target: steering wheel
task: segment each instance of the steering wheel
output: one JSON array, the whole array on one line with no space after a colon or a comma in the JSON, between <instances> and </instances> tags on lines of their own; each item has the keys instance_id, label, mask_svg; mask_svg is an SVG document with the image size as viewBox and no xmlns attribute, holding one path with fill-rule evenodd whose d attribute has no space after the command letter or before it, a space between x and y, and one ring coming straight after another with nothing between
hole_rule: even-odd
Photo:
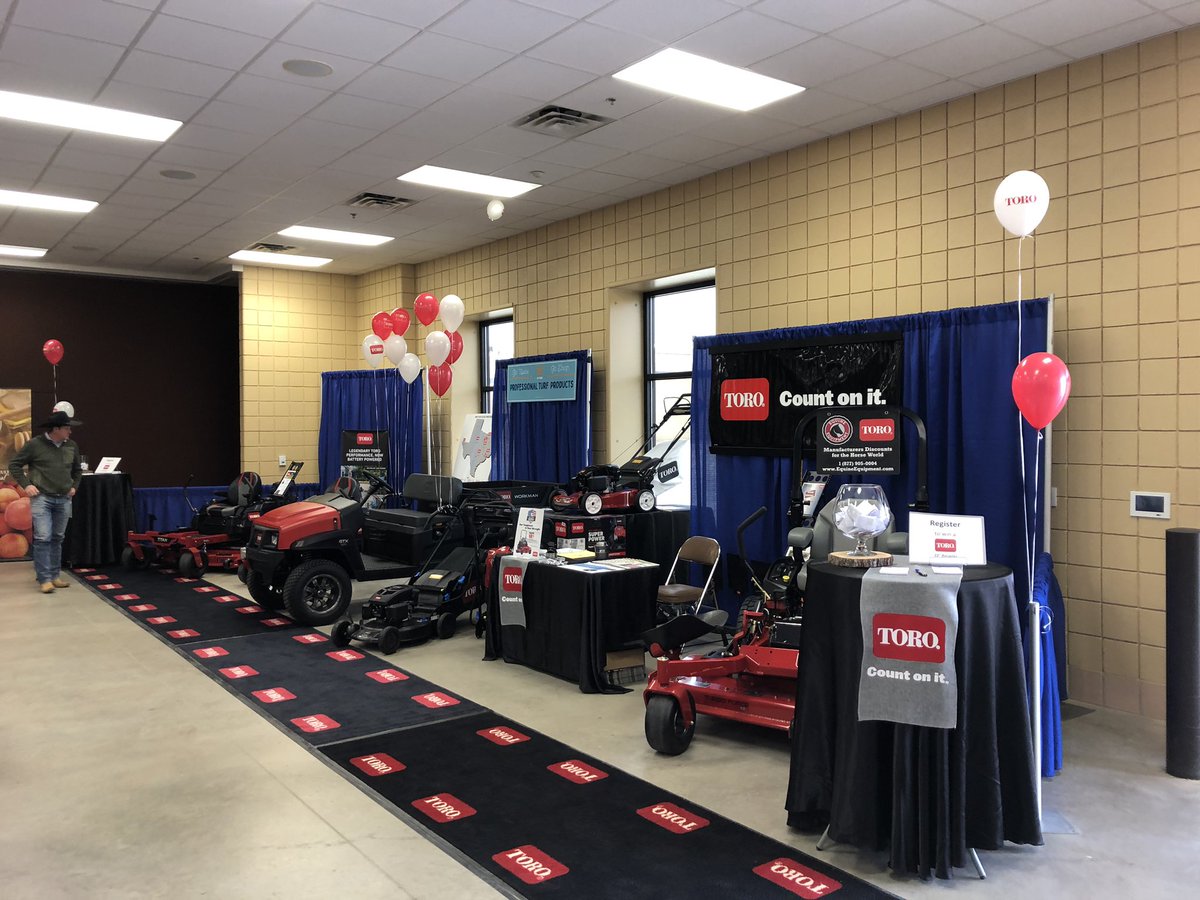
<instances>
[{"instance_id":1,"label":"steering wheel","mask_svg":"<svg viewBox=\"0 0 1200 900\"><path fill-rule=\"evenodd\" d=\"M363 469L361 473L370 483L372 489L367 492L367 496L375 495L376 489L381 488L388 494L396 493L393 487L382 479L376 476L367 470Z\"/></svg>"}]
</instances>

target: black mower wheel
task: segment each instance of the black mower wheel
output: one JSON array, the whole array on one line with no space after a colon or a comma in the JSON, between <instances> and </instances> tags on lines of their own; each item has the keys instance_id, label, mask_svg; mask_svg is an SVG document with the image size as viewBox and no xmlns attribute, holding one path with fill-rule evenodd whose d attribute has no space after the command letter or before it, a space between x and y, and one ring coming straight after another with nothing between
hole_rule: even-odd
<instances>
[{"instance_id":1,"label":"black mower wheel","mask_svg":"<svg viewBox=\"0 0 1200 900\"><path fill-rule=\"evenodd\" d=\"M298 621L313 625L322 625L331 623L342 617L349 606L351 597L351 581L346 571L337 563L323 559L310 559L299 564L289 574L283 588L284 604L290 616Z\"/></svg>"},{"instance_id":2,"label":"black mower wheel","mask_svg":"<svg viewBox=\"0 0 1200 900\"><path fill-rule=\"evenodd\" d=\"M240 582L246 585L249 575L249 568L245 561L241 561L237 567L237 576Z\"/></svg>"},{"instance_id":3,"label":"black mower wheel","mask_svg":"<svg viewBox=\"0 0 1200 900\"><path fill-rule=\"evenodd\" d=\"M149 559L148 555L140 559L136 555L134 549L127 545L122 552L121 558L121 562L124 568L128 570L136 570L146 568L149 564Z\"/></svg>"},{"instance_id":4,"label":"black mower wheel","mask_svg":"<svg viewBox=\"0 0 1200 900\"><path fill-rule=\"evenodd\" d=\"M682 754L689 746L695 730L695 723L686 727L678 704L674 697L663 695L653 695L647 705L645 717L645 735L650 746L659 753L672 756Z\"/></svg>"},{"instance_id":5,"label":"black mower wheel","mask_svg":"<svg viewBox=\"0 0 1200 900\"><path fill-rule=\"evenodd\" d=\"M281 609L284 605L282 593L267 582L260 573L249 571L245 582L254 601L264 608L275 610Z\"/></svg>"},{"instance_id":6,"label":"black mower wheel","mask_svg":"<svg viewBox=\"0 0 1200 900\"><path fill-rule=\"evenodd\" d=\"M644 489L639 491L636 497L636 504L639 510L646 512L652 511L656 505L656 498L654 492L648 489Z\"/></svg>"},{"instance_id":7,"label":"black mower wheel","mask_svg":"<svg viewBox=\"0 0 1200 900\"><path fill-rule=\"evenodd\" d=\"M355 630L353 623L347 619L342 619L335 624L331 632L331 638L332 642L336 647L343 648L349 646L353 634Z\"/></svg>"},{"instance_id":8,"label":"black mower wheel","mask_svg":"<svg viewBox=\"0 0 1200 900\"><path fill-rule=\"evenodd\" d=\"M177 565L178 570L182 576L190 578L198 578L203 576L207 570L207 566L195 552L189 551L184 551L180 556Z\"/></svg>"},{"instance_id":9,"label":"black mower wheel","mask_svg":"<svg viewBox=\"0 0 1200 900\"><path fill-rule=\"evenodd\" d=\"M486 626L486 603L472 610L469 617L474 626L475 638L479 639L483 637Z\"/></svg>"},{"instance_id":10,"label":"black mower wheel","mask_svg":"<svg viewBox=\"0 0 1200 900\"><path fill-rule=\"evenodd\" d=\"M381 632L378 641L379 651L386 655L391 655L399 649L401 641L401 637L400 630L394 626L386 626Z\"/></svg>"},{"instance_id":11,"label":"black mower wheel","mask_svg":"<svg viewBox=\"0 0 1200 900\"><path fill-rule=\"evenodd\" d=\"M580 507L586 514L594 516L599 514L603 508L603 501L601 495L595 492L586 492L580 499Z\"/></svg>"},{"instance_id":12,"label":"black mower wheel","mask_svg":"<svg viewBox=\"0 0 1200 900\"><path fill-rule=\"evenodd\" d=\"M439 615L436 622L435 631L437 638L443 640L451 638L455 633L457 625L457 615L450 613L444 613Z\"/></svg>"}]
</instances>

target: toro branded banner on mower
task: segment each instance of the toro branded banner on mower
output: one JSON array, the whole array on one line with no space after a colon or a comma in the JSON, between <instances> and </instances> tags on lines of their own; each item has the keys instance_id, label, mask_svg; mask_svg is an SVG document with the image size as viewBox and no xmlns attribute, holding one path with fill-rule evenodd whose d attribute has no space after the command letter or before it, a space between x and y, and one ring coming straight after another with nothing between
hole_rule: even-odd
<instances>
[{"instance_id":1,"label":"toro branded banner on mower","mask_svg":"<svg viewBox=\"0 0 1200 900\"><path fill-rule=\"evenodd\" d=\"M764 455L791 455L797 425L808 412L823 407L896 405L902 402L903 338L897 333L863 335L851 340L711 347L712 383L709 411L710 451L716 453L748 453Z\"/></svg>"}]
</instances>

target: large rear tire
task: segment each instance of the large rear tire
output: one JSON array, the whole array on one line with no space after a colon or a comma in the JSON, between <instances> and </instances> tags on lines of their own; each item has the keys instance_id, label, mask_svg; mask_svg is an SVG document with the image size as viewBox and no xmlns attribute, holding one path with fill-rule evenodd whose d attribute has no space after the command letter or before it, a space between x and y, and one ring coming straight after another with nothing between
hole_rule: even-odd
<instances>
[{"instance_id":1,"label":"large rear tire","mask_svg":"<svg viewBox=\"0 0 1200 900\"><path fill-rule=\"evenodd\" d=\"M310 559L299 564L289 574L283 588L284 603L288 613L295 620L313 625L329 624L344 616L351 599L351 582L346 570L333 561L322 559Z\"/></svg>"},{"instance_id":2,"label":"large rear tire","mask_svg":"<svg viewBox=\"0 0 1200 900\"><path fill-rule=\"evenodd\" d=\"M247 575L246 584L252 598L262 607L274 610L282 609L284 605L282 593L267 582L260 573L250 570Z\"/></svg>"},{"instance_id":3,"label":"large rear tire","mask_svg":"<svg viewBox=\"0 0 1200 900\"><path fill-rule=\"evenodd\" d=\"M645 717L645 735L650 746L659 753L672 756L682 754L689 746L695 730L695 722L690 726L686 726L677 701L671 696L657 694L651 697L647 705Z\"/></svg>"}]
</instances>

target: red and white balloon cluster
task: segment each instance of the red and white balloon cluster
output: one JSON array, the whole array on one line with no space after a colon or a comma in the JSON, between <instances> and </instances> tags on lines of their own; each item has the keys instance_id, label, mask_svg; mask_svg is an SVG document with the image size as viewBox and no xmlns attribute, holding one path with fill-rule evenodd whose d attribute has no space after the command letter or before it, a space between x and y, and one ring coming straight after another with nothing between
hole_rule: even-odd
<instances>
[{"instance_id":1,"label":"red and white balloon cluster","mask_svg":"<svg viewBox=\"0 0 1200 900\"><path fill-rule=\"evenodd\" d=\"M422 325L429 326L440 315L446 328L442 331L432 331L425 337L425 352L429 362L428 379L430 388L436 396L441 397L449 390L453 377L451 367L463 354L463 341L458 331L465 314L463 302L457 295L449 294L440 301L431 293L421 293L414 302L415 315ZM398 308L390 313L380 311L372 319L372 333L362 340L362 353L367 362L377 369L385 358L396 365L403 379L410 384L420 375L421 363L417 355L409 351L404 337L411 323L410 315L405 309Z\"/></svg>"}]
</instances>

